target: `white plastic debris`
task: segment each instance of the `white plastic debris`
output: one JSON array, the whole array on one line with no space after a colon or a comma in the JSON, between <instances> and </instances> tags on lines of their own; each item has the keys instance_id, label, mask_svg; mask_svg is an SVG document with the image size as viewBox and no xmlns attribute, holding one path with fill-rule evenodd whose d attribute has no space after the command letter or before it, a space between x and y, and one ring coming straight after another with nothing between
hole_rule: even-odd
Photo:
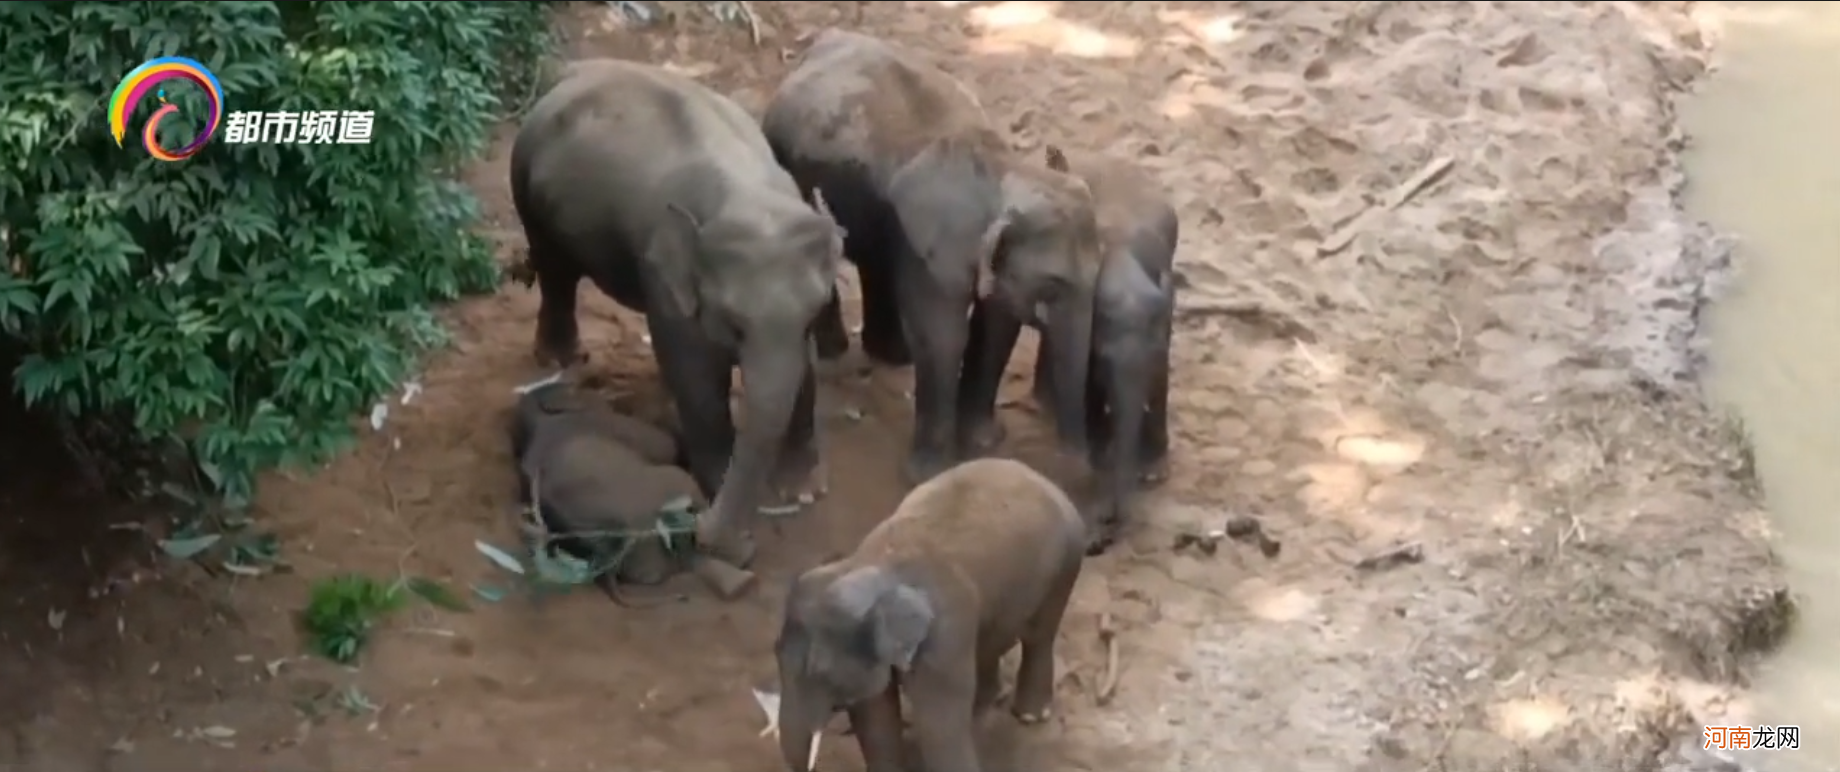
<instances>
[{"instance_id":1,"label":"white plastic debris","mask_svg":"<svg viewBox=\"0 0 1840 772\"><path fill-rule=\"evenodd\" d=\"M779 733L778 718L781 699L779 694L755 688L751 690L757 703L766 715L767 726L759 733L760 737L778 737ZM812 772L821 747L822 731L813 732L811 745L805 770Z\"/></svg>"},{"instance_id":2,"label":"white plastic debris","mask_svg":"<svg viewBox=\"0 0 1840 772\"><path fill-rule=\"evenodd\" d=\"M520 395L524 395L536 390L558 383L562 380L564 374L561 370L547 377L518 386L514 389L514 393Z\"/></svg>"},{"instance_id":3,"label":"white plastic debris","mask_svg":"<svg viewBox=\"0 0 1840 772\"><path fill-rule=\"evenodd\" d=\"M780 697L777 693L767 692L757 688L752 690L753 695L757 703L765 714L767 725L759 734L760 737L777 736L778 732L778 717Z\"/></svg>"}]
</instances>

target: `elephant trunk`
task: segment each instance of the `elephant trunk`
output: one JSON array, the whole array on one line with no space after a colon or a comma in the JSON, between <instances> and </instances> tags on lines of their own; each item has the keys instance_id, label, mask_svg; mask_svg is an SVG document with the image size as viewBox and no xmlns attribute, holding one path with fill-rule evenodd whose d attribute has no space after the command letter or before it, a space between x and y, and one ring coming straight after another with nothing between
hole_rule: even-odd
<instances>
[{"instance_id":1,"label":"elephant trunk","mask_svg":"<svg viewBox=\"0 0 1840 772\"><path fill-rule=\"evenodd\" d=\"M743 344L740 354L740 367L744 386L743 423L730 458L729 465L711 508L710 539L726 540L751 524L791 421L808 361L806 340L795 335L789 341L780 336L761 335L757 342ZM720 555L721 545L712 545Z\"/></svg>"},{"instance_id":2,"label":"elephant trunk","mask_svg":"<svg viewBox=\"0 0 1840 772\"><path fill-rule=\"evenodd\" d=\"M1047 334L1054 340L1051 347L1053 379L1057 393L1055 401L1055 421L1060 447L1064 453L1084 459L1087 451L1088 433L1085 392L1088 387L1089 366L1091 361L1094 306L1092 294L1088 291L1063 298L1051 308Z\"/></svg>"},{"instance_id":3,"label":"elephant trunk","mask_svg":"<svg viewBox=\"0 0 1840 772\"><path fill-rule=\"evenodd\" d=\"M1127 516L1132 497L1136 491L1139 474L1141 439L1152 373L1148 356L1104 356L1101 375L1105 388L1107 410L1109 414L1109 451L1105 469L1094 469L1103 482L1105 520L1119 524ZM1125 342L1128 347L1142 347L1142 342Z\"/></svg>"},{"instance_id":4,"label":"elephant trunk","mask_svg":"<svg viewBox=\"0 0 1840 772\"><path fill-rule=\"evenodd\" d=\"M830 719L831 711L826 701L816 699L799 688L783 684L778 716L779 740L782 754L788 769L794 772L812 772L821 732Z\"/></svg>"}]
</instances>

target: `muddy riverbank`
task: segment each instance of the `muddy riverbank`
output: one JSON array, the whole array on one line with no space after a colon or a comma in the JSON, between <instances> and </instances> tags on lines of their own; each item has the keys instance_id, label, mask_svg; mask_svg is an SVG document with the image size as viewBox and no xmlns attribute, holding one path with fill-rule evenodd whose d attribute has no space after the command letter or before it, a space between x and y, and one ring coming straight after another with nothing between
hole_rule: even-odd
<instances>
[{"instance_id":1,"label":"muddy riverbank","mask_svg":"<svg viewBox=\"0 0 1840 772\"><path fill-rule=\"evenodd\" d=\"M1840 357L1840 235L1840 153L1832 150L1831 127L1840 122L1840 90L1808 86L1840 80L1840 2L1706 3L1701 13L1720 31L1716 71L1685 104L1685 124L1695 140L1687 159L1691 208L1737 238L1743 278L1711 316L1715 342L1710 384L1717 401L1734 408L1748 430L1779 551L1788 569L1801 612L1797 631L1784 650L1762 667L1753 693L1726 707L1722 723L1799 726L1801 751L1738 753L1743 762L1771 772L1830 772L1840 766L1840 655L1832 644L1840 630L1840 474Z\"/></svg>"}]
</instances>

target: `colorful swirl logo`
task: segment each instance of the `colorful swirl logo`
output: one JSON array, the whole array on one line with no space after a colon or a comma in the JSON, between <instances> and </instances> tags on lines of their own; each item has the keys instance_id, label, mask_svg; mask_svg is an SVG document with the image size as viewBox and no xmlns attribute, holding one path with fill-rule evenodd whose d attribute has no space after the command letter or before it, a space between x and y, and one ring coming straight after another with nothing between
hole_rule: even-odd
<instances>
[{"instance_id":1,"label":"colorful swirl logo","mask_svg":"<svg viewBox=\"0 0 1840 772\"><path fill-rule=\"evenodd\" d=\"M123 144L127 131L127 121L145 96L152 91L162 103L142 129L143 143L150 156L163 161L179 161L197 154L217 131L224 114L223 90L216 76L198 61L182 57L160 57L144 63L127 74L115 90L109 102L108 119L112 135L119 146ZM167 102L161 84L175 80L192 83L204 92L209 103L203 126L189 144L176 150L166 150L158 141L157 129L163 118L178 112L178 107Z\"/></svg>"}]
</instances>

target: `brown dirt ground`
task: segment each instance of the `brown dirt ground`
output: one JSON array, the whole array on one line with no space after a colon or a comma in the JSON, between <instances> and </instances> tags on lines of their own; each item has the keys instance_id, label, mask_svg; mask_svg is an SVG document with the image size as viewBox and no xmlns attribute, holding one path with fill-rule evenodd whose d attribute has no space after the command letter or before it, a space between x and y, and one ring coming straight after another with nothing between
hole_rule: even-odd
<instances>
[{"instance_id":1,"label":"brown dirt ground","mask_svg":"<svg viewBox=\"0 0 1840 772\"><path fill-rule=\"evenodd\" d=\"M1624 341L1641 313L1608 274L1625 255L1604 238L1637 225L1642 195L1668 200L1672 93L1702 70L1706 50L1685 3L759 3L763 46L688 9L674 31L618 30L601 3L572 4L562 15L574 53L672 62L758 109L805 31L847 25L944 55L1030 153L1046 140L1135 156L1167 182L1185 218L1180 262L1188 285L1178 336L1173 476L1151 500L1144 529L1090 567L1065 629L1059 721L1036 730L993 719L988 752L998 767L1295 770L1649 769L1702 706L1742 681L1744 660L1779 637L1784 598L1755 505L1731 473L1736 463L1698 403L1631 378L1647 371ZM777 763L748 688L769 679L778 600L790 574L852 544L899 500L898 457L909 423L905 371L837 375L825 385L831 496L762 541L763 590L730 606L709 600L686 578L687 603L634 611L585 592L538 607L509 600L462 615L422 609L394 620L354 671L307 660L291 619L313 579L340 570L502 584L472 541L509 542L512 479L502 427L514 385L542 376L529 357L536 293L510 287L451 309L456 344L430 358L418 397L327 468L266 479L258 515L282 535L296 573L243 582L201 581L182 567L112 557L149 552L140 536L105 524L140 517L69 492L68 475L29 447L8 449L3 583L14 590L0 615L0 680L7 694L0 768L124 770L769 769ZM607 391L644 413L662 400L635 318L584 289L584 339ZM1228 514L1256 514L1285 547L1275 560L1229 543L1214 555L1171 552L1175 532L1217 527ZM507 131L472 177L508 262L523 246L506 190ZM1018 372L1005 392L1011 451L1038 462L1042 435ZM1101 613L1118 620L1121 664L1115 698L1096 704L1104 655L1094 631ZM354 685L377 709L311 721L307 709ZM1403 204L1391 192L1440 156L1453 167ZM1355 563L1401 545L1417 545L1423 560L1370 570ZM833 742L820 768L860 769L851 745ZM6 436L43 436L41 428L9 414Z\"/></svg>"}]
</instances>

